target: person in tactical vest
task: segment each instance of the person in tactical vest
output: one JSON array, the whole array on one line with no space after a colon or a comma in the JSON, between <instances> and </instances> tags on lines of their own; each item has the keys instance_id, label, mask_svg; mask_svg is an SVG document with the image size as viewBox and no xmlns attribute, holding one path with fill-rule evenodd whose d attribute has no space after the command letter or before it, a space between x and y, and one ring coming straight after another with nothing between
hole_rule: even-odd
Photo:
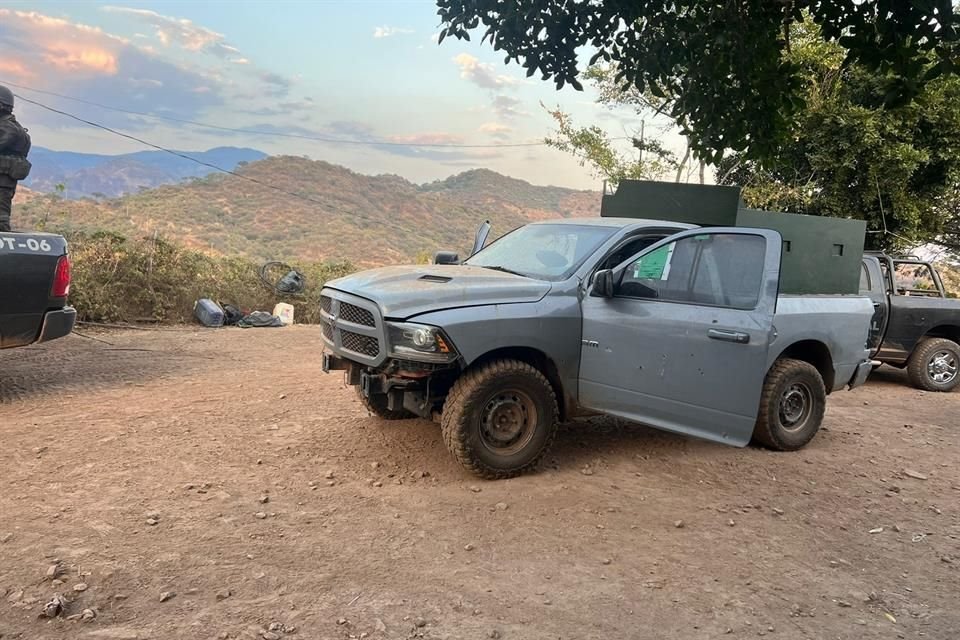
<instances>
[{"instance_id":1,"label":"person in tactical vest","mask_svg":"<svg viewBox=\"0 0 960 640\"><path fill-rule=\"evenodd\" d=\"M14 95L8 88L0 85L0 232L11 232L10 226L12 203L18 181L25 179L29 174L32 164L26 159L31 146L30 136L13 115Z\"/></svg>"}]
</instances>

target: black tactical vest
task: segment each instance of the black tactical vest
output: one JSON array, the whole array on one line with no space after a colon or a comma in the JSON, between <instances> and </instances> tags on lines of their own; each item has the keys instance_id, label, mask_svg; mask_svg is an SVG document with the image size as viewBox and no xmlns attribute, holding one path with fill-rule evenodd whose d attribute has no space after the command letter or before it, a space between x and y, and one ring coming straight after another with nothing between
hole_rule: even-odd
<instances>
[{"instance_id":1,"label":"black tactical vest","mask_svg":"<svg viewBox=\"0 0 960 640\"><path fill-rule=\"evenodd\" d=\"M31 166L27 158L31 146L31 140L27 130L20 125L12 114L0 115L0 173L16 180L24 180L29 174Z\"/></svg>"}]
</instances>

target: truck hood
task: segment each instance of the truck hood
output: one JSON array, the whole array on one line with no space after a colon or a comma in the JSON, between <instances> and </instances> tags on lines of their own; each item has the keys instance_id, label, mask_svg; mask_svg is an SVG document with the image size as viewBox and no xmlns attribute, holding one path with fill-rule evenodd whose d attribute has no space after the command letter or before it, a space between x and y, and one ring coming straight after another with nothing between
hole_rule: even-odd
<instances>
[{"instance_id":1,"label":"truck hood","mask_svg":"<svg viewBox=\"0 0 960 640\"><path fill-rule=\"evenodd\" d=\"M379 304L385 318L405 319L427 312L460 307L540 301L551 289L550 283L480 267L460 265L422 265L378 268L364 271L328 282L327 287L368 299Z\"/></svg>"}]
</instances>

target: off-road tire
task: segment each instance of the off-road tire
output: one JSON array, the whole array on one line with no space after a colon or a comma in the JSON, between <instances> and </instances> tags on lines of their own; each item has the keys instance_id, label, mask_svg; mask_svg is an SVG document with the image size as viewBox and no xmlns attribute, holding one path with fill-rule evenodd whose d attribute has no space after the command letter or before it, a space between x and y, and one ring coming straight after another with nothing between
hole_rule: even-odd
<instances>
[{"instance_id":1,"label":"off-road tire","mask_svg":"<svg viewBox=\"0 0 960 640\"><path fill-rule=\"evenodd\" d=\"M378 394L369 398L364 396L359 387L356 387L357 396L363 405L369 413L385 420L402 420L415 418L414 414L406 410L391 410L387 408L387 394Z\"/></svg>"},{"instance_id":2,"label":"off-road tire","mask_svg":"<svg viewBox=\"0 0 960 640\"><path fill-rule=\"evenodd\" d=\"M817 369L807 362L787 358L783 358L776 361L768 372L764 383L757 420L753 435L755 441L771 449L782 451L792 451L802 448L815 436L821 425L825 410L826 400L826 392L823 380ZM781 409L788 393L801 387L807 391L797 393L808 394L809 410L795 426L791 427L785 422L785 417Z\"/></svg>"},{"instance_id":3,"label":"off-road tire","mask_svg":"<svg viewBox=\"0 0 960 640\"><path fill-rule=\"evenodd\" d=\"M514 360L497 360L468 371L455 382L446 399L441 419L441 430L446 447L459 463L474 474L489 479L502 479L517 476L535 467L549 448L555 438L559 413L556 395L550 383L541 372L529 364ZM484 413L502 395L510 396L511 391L525 394L536 410L536 419L532 421L529 438L519 451L507 454L498 453L485 443L482 424Z\"/></svg>"},{"instance_id":4,"label":"off-road tire","mask_svg":"<svg viewBox=\"0 0 960 640\"><path fill-rule=\"evenodd\" d=\"M960 382L960 374L955 375L953 379L946 383L939 383L932 379L928 370L928 365L935 354L945 351L953 353L955 363L960 361L960 347L956 342L943 338L927 338L919 343L915 348L908 361L907 368L909 380L913 386L919 389L936 392L949 392L956 388Z\"/></svg>"}]
</instances>

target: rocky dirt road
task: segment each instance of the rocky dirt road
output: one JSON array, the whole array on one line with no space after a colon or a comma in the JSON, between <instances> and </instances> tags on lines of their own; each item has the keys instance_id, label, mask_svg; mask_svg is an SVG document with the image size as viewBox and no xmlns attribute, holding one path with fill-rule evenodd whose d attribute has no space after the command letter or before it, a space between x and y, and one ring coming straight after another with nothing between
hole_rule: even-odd
<instances>
[{"instance_id":1,"label":"rocky dirt road","mask_svg":"<svg viewBox=\"0 0 960 640\"><path fill-rule=\"evenodd\" d=\"M807 450L790 454L719 446L603 420L566 426L541 472L509 481L483 482L464 474L445 452L436 425L419 421L386 424L368 416L338 377L319 372L319 332L306 326L287 329L97 333L107 344L77 337L0 356L0 638L9 639L419 638L590 639L787 638L791 639L960 638L960 394L923 394L905 386L900 372L881 369L863 389L832 397L824 429ZM37 617L56 592L66 597L64 614L54 619Z\"/></svg>"}]
</instances>

